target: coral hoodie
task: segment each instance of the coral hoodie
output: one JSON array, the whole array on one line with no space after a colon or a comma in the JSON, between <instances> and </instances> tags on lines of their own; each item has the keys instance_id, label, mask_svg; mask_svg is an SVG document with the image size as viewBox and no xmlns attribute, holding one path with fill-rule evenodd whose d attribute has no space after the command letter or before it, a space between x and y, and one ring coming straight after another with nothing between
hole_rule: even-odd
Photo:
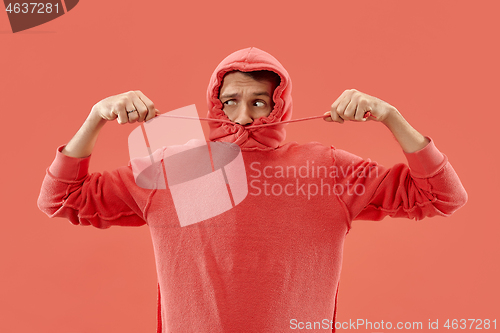
<instances>
[{"instance_id":1,"label":"coral hoodie","mask_svg":"<svg viewBox=\"0 0 500 333\"><path fill-rule=\"evenodd\" d=\"M434 215L448 216L465 204L468 196L448 160L435 146L433 141L416 153L405 153L408 163L387 168L344 151L317 143L301 145L294 142L281 145L285 137L284 125L278 125L247 130L243 126L213 122L211 126L210 141L236 142L242 148L249 193L241 203L217 216L181 228L170 189L145 189L136 185L130 164L110 172L88 174L89 158L72 158L62 154L63 145L57 149L55 160L47 170L38 202L39 208L51 217L64 217L74 224L98 227L147 225L151 233L157 268L159 295L158 332L200 333L269 332L294 332L304 323L310 323L308 332L335 331L334 326L344 241L354 219L380 220L387 216L408 218L417 220ZM287 72L275 58L255 47L231 53L216 69L210 80L207 96L210 118L226 119L217 96L224 73L233 70L247 71L264 69L274 71L280 75L281 83L274 93L275 108L268 117L255 120L255 124L277 122L290 119L292 110L291 82ZM210 189L202 189L203 195L212 196Z\"/></svg>"},{"instance_id":2,"label":"coral hoodie","mask_svg":"<svg viewBox=\"0 0 500 333\"><path fill-rule=\"evenodd\" d=\"M218 97L219 92L224 75L228 72L236 70L246 72L264 70L272 71L280 75L281 81L280 85L275 89L273 97L275 104L274 108L268 117L263 117L254 121L251 125L258 125L272 123L277 123L291 119L292 113L292 101L291 92L292 86L290 78L286 70L274 57L267 53L254 47L244 49L233 53L224 59L217 67L211 77L207 91L208 115L209 118L229 120L222 109L222 104ZM243 125L212 122L210 125L210 140L215 141L232 142L237 144L244 150L271 150L276 148L285 140L285 124L246 130Z\"/></svg>"}]
</instances>

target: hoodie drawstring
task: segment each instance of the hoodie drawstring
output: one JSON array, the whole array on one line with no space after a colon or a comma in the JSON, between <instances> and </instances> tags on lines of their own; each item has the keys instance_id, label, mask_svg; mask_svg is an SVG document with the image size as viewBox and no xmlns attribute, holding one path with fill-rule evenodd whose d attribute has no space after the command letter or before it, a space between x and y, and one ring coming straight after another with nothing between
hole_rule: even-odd
<instances>
[{"instance_id":1,"label":"hoodie drawstring","mask_svg":"<svg viewBox=\"0 0 500 333\"><path fill-rule=\"evenodd\" d=\"M310 120L323 118L327 118L329 115L320 115L318 116L314 116L302 118L283 121L258 125L243 126L247 129L251 129L264 127L271 126L288 123L298 122ZM161 117L176 118L183 119L200 120L204 121L219 122L234 124L234 122L228 120L211 118L195 117L176 115L172 115L165 114L158 116ZM369 111L365 113L364 119L370 117L377 118Z\"/></svg>"}]
</instances>

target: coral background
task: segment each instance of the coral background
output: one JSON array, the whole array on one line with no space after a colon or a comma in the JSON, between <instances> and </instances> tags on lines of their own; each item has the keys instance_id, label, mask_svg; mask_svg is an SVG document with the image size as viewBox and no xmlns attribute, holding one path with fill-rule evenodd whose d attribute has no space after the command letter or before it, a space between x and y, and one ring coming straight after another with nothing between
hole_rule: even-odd
<instances>
[{"instance_id":1,"label":"coral background","mask_svg":"<svg viewBox=\"0 0 500 333\"><path fill-rule=\"evenodd\" d=\"M469 203L451 217L413 221L388 218L380 222L357 221L347 238L340 286L337 319L341 322L360 319L374 321L420 321L425 324L438 319L441 327L446 319L499 319L499 225L498 203L499 173L498 87L500 48L498 41L500 3L496 1L357 1L175 1L85 0L60 18L24 32L12 33L5 11L0 12L0 104L3 123L0 138L2 146L0 206L2 210L0 240L0 332L51 332L109 332L132 333L156 331L156 272L148 227L99 229L75 226L62 219L50 219L35 206L45 171L55 156L56 147L68 142L84 121L92 106L102 98L130 90L141 90L164 112L195 103L201 117L206 115L205 90L212 70L226 55L238 49L254 45L274 55L286 67L293 79L294 118L323 114L344 89L354 88L393 104L418 131L433 138L438 148L448 156L469 194ZM288 140L301 142L317 141L335 146L388 166L406 161L396 141L384 126L375 122L336 124L316 120L288 125ZM136 125L122 126L113 121L103 128L91 160L91 172L111 170L128 162L127 136Z\"/></svg>"}]
</instances>

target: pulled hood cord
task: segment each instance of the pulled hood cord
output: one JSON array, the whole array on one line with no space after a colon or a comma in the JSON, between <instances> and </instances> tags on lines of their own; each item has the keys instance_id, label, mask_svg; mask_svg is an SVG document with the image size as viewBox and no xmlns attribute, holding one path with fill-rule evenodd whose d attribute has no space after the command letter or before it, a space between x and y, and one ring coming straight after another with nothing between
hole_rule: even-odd
<instances>
[{"instance_id":1,"label":"pulled hood cord","mask_svg":"<svg viewBox=\"0 0 500 333\"><path fill-rule=\"evenodd\" d=\"M288 123L298 122L316 119L325 118L329 115L320 115L318 116L314 116L283 121L258 125L242 126L246 129L250 129L271 126ZM174 118L185 119L198 120L214 122L220 122L232 124L236 124L230 120L220 119L209 118L197 117L191 117L187 116L163 114L158 116L161 117ZM364 119L370 117L377 118L369 111L365 113Z\"/></svg>"}]
</instances>

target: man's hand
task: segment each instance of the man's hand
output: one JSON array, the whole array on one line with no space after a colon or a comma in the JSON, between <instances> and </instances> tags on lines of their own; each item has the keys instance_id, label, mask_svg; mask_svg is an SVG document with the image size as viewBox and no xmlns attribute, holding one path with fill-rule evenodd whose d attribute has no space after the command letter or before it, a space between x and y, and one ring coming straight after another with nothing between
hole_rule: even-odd
<instances>
[{"instance_id":1,"label":"man's hand","mask_svg":"<svg viewBox=\"0 0 500 333\"><path fill-rule=\"evenodd\" d=\"M357 121L375 120L382 122L387 119L390 114L397 112L396 108L389 104L377 98L358 91L354 89L350 89L343 92L331 106L331 110L325 113L325 116L330 116L325 118L326 121L332 121L342 123L346 120ZM367 116L368 111L373 116Z\"/></svg>"},{"instance_id":2,"label":"man's hand","mask_svg":"<svg viewBox=\"0 0 500 333\"><path fill-rule=\"evenodd\" d=\"M142 91L131 91L106 98L94 105L90 114L96 115L105 120L110 121L117 119L119 124L133 123L137 121L142 122L147 121L155 117L159 112L155 107L152 101L141 92Z\"/></svg>"},{"instance_id":3,"label":"man's hand","mask_svg":"<svg viewBox=\"0 0 500 333\"><path fill-rule=\"evenodd\" d=\"M68 143L61 152L67 156L79 158L86 157L91 154L100 131L106 122L118 119L119 124L133 123L137 121L147 121L155 117L159 112L155 107L152 101L148 98L140 91L129 91L129 92L109 97L102 100L93 106L91 112L82 126L72 139Z\"/></svg>"},{"instance_id":4,"label":"man's hand","mask_svg":"<svg viewBox=\"0 0 500 333\"><path fill-rule=\"evenodd\" d=\"M339 98L333 103L330 110L324 114L326 121L343 123L345 120L360 121L375 120L382 123L390 130L405 152L410 153L417 151L425 147L430 141L413 128L403 117L395 107L375 97L360 92L354 89L350 89L343 92Z\"/></svg>"}]
</instances>

